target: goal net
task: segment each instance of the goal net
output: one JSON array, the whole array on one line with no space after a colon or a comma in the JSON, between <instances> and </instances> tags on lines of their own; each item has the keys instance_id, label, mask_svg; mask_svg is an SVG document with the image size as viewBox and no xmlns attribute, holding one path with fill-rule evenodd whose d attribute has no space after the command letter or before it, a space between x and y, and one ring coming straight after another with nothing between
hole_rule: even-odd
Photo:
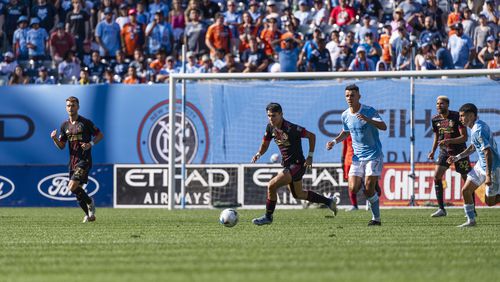
<instances>
[{"instance_id":1,"label":"goal net","mask_svg":"<svg viewBox=\"0 0 500 282\"><path fill-rule=\"evenodd\" d=\"M271 144L265 155L254 165L248 164L259 147L267 124L265 106L271 102L281 103L285 119L302 126L317 135L314 159L314 168L304 175L304 189L311 189L328 196L335 194L340 197L340 205L348 205L347 182L343 178L340 163L342 147L339 143L332 151L325 150L325 144L341 131L341 114L347 107L344 96L345 85L354 83L360 87L361 102L378 110L389 129L380 133L384 154L384 160L395 176L389 179L382 178L380 183L388 196L387 202L397 205L407 204L413 196L419 202L434 201L432 175L423 173L433 169L427 157L432 145L433 135L431 120L435 113L436 96L447 95L450 99L450 110L457 110L463 103L472 102L478 106L482 120L493 126L492 130L500 133L497 116L500 112L500 100L498 96L498 83L487 76L500 73L494 70L446 71L337 73L251 74L173 74L170 80L170 101L174 100L178 103L169 103L169 113L177 112L176 123L169 123L169 128L176 127L170 132L169 140L177 140L169 145L169 151L176 151L176 161L179 166L181 158L188 164L205 165L236 165L227 170L230 185L209 186L211 206L241 205L245 207L261 207L266 203L266 183L282 169L279 165L273 164L279 151L275 144ZM294 199L289 191L284 187L279 190L279 204L283 206L299 207L308 205ZM185 113L185 131L190 133L182 140L190 142L188 148L181 149L179 113ZM189 191L190 187L171 180L168 187L177 194ZM458 197L455 190L449 189L446 195L450 201ZM448 187L461 184L452 176L448 175ZM302 143L304 154L308 152L307 138ZM413 175L409 164L417 164L417 169ZM185 93L182 89L181 78L186 80ZM181 107L181 98L185 98L185 106ZM361 192L358 199L361 203L364 199ZM173 172L174 162L168 162ZM213 177L225 177L222 173ZM215 178L217 183L225 182ZM420 170L422 163L426 169ZM178 157L185 153L185 158Z\"/></svg>"}]
</instances>

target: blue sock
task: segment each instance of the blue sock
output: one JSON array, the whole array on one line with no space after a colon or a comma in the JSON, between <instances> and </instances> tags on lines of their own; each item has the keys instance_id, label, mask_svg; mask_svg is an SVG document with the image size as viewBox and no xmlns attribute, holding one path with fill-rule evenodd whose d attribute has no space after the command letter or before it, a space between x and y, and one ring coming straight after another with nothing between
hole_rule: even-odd
<instances>
[{"instance_id":1,"label":"blue sock","mask_svg":"<svg viewBox=\"0 0 500 282\"><path fill-rule=\"evenodd\" d=\"M464 207L465 213L468 219L468 221L475 221L474 204L464 204Z\"/></svg>"},{"instance_id":2,"label":"blue sock","mask_svg":"<svg viewBox=\"0 0 500 282\"><path fill-rule=\"evenodd\" d=\"M368 198L368 200L370 203L371 204L372 220L379 221L380 221L380 215L379 202L379 198L377 193L375 193L373 197Z\"/></svg>"}]
</instances>

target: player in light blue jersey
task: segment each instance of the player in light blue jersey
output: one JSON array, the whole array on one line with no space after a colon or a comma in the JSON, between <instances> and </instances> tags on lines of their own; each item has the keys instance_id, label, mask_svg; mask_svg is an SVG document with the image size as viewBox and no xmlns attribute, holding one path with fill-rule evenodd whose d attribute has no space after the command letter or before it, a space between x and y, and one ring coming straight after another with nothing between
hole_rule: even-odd
<instances>
[{"instance_id":1,"label":"player in light blue jersey","mask_svg":"<svg viewBox=\"0 0 500 282\"><path fill-rule=\"evenodd\" d=\"M361 97L358 86L352 84L345 87L345 97L349 108L343 112L342 117L343 131L335 138L326 144L327 150L331 150L335 144L342 142L347 136L351 135L352 139L352 145L354 152L349 173L349 187L350 191L357 193L361 188L363 180L366 188L364 192L366 197L371 204L372 218L368 224L370 226L376 226L381 224L379 205L379 197L375 190L375 186L382 171L383 163L383 159L382 146L379 137L378 130L386 130L387 126L375 109L369 106L361 104L359 100Z\"/></svg>"},{"instance_id":2,"label":"player in light blue jersey","mask_svg":"<svg viewBox=\"0 0 500 282\"><path fill-rule=\"evenodd\" d=\"M468 103L462 106L459 110L460 120L463 124L471 129L471 145L458 155L449 157L447 162L451 163L468 156L475 151L479 154L479 160L468 174L467 179L462 189L462 193L464 200L464 208L467 218L467 222L457 227L471 227L476 226L473 197L473 193L480 185L485 184L486 188L485 198L484 202L489 206L493 206L500 202L500 157L497 145L492 132L486 123L478 119L477 112L477 108L474 104Z\"/></svg>"}]
</instances>

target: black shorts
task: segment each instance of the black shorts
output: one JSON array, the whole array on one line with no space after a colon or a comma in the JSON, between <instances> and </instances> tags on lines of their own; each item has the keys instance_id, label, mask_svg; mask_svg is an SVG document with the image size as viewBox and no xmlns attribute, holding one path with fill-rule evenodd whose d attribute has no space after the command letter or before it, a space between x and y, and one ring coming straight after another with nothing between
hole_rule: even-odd
<instances>
[{"instance_id":1,"label":"black shorts","mask_svg":"<svg viewBox=\"0 0 500 282\"><path fill-rule=\"evenodd\" d=\"M82 184L86 184L88 181L89 168L83 167L79 167L77 166L74 170L70 170L69 173L69 178L70 180L79 181L81 185Z\"/></svg>"},{"instance_id":2,"label":"black shorts","mask_svg":"<svg viewBox=\"0 0 500 282\"><path fill-rule=\"evenodd\" d=\"M304 166L305 161L296 161L298 162L285 166L284 165L283 173L288 172L290 173L292 177L292 181L294 182L302 180L302 178L305 173L306 169L305 164Z\"/></svg>"},{"instance_id":3,"label":"black shorts","mask_svg":"<svg viewBox=\"0 0 500 282\"><path fill-rule=\"evenodd\" d=\"M455 171L461 174L467 174L471 169L470 160L469 162L469 157L465 157L465 158L459 160L454 163L455 167ZM437 165L442 166L449 168L450 164L448 164L447 159L451 156L446 152L440 152L438 158L436 162Z\"/></svg>"}]
</instances>

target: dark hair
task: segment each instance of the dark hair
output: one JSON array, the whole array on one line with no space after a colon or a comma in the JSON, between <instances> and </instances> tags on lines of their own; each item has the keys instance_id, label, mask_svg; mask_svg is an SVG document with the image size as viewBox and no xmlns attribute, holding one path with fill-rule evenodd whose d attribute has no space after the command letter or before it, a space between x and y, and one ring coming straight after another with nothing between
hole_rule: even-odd
<instances>
[{"instance_id":1,"label":"dark hair","mask_svg":"<svg viewBox=\"0 0 500 282\"><path fill-rule=\"evenodd\" d=\"M478 110L476 106L474 104L470 103L466 103L460 107L459 112L469 113L474 113L475 116L477 116Z\"/></svg>"},{"instance_id":2,"label":"dark hair","mask_svg":"<svg viewBox=\"0 0 500 282\"><path fill-rule=\"evenodd\" d=\"M266 106L266 111L269 111L273 113L280 113L282 112L282 108L280 104L272 102L270 103Z\"/></svg>"},{"instance_id":3,"label":"dark hair","mask_svg":"<svg viewBox=\"0 0 500 282\"><path fill-rule=\"evenodd\" d=\"M77 97L71 96L67 98L66 101L67 102L74 102L79 105L79 99Z\"/></svg>"},{"instance_id":4,"label":"dark hair","mask_svg":"<svg viewBox=\"0 0 500 282\"><path fill-rule=\"evenodd\" d=\"M349 84L351 85L347 85L345 89L346 90L359 92L359 87L355 84Z\"/></svg>"}]
</instances>

